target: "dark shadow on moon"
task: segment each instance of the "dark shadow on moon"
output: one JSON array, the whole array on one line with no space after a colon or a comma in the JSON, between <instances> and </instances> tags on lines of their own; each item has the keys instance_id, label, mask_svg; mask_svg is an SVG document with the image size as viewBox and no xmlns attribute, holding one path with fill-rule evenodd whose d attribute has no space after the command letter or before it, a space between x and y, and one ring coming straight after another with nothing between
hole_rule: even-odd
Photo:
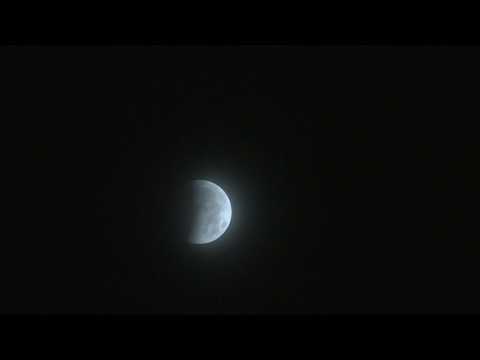
<instances>
[{"instance_id":1,"label":"dark shadow on moon","mask_svg":"<svg viewBox=\"0 0 480 360\"><path fill-rule=\"evenodd\" d=\"M195 194L193 188L190 183L184 183L178 187L175 192L175 199L172 203L174 208L172 213L173 217L173 225L174 237L178 243L186 244L186 240L188 239L195 224L197 209L193 207Z\"/></svg>"}]
</instances>

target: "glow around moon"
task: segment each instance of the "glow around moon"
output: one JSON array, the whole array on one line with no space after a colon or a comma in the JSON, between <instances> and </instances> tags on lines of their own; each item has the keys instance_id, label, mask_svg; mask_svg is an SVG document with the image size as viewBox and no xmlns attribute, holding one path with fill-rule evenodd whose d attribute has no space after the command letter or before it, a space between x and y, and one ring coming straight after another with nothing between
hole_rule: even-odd
<instances>
[{"instance_id":1,"label":"glow around moon","mask_svg":"<svg viewBox=\"0 0 480 360\"><path fill-rule=\"evenodd\" d=\"M192 182L193 190L193 205L194 217L189 242L193 244L206 244L214 241L221 237L227 229L230 223L232 214L232 210L230 201L227 195L218 185L206 180L195 180Z\"/></svg>"}]
</instances>

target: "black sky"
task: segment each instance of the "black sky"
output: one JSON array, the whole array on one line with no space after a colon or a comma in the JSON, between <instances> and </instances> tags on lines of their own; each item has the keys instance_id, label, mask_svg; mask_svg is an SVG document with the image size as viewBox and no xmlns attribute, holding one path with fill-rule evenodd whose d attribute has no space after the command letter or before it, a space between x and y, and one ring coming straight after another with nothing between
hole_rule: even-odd
<instances>
[{"instance_id":1,"label":"black sky","mask_svg":"<svg viewBox=\"0 0 480 360\"><path fill-rule=\"evenodd\" d=\"M1 47L3 120L14 128L6 133L9 146L7 156L15 168L7 174L15 200L10 204L14 230L2 238L2 282L4 288L0 312L209 313L479 312L480 296L476 283L480 272L478 235L466 225L475 217L474 203L478 140L471 124L478 120L480 48L457 47L303 47L299 46L165 47L157 46L103 47ZM211 246L195 250L183 244L178 236L176 204L182 184L195 177L216 181L230 196L234 214L229 232Z\"/></svg>"}]
</instances>

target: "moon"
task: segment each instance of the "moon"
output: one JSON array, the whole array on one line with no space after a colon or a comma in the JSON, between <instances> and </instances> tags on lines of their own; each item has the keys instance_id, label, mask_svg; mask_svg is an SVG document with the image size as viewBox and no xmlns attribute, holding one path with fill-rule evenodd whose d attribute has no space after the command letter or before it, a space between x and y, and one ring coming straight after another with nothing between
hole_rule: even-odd
<instances>
[{"instance_id":1,"label":"moon","mask_svg":"<svg viewBox=\"0 0 480 360\"><path fill-rule=\"evenodd\" d=\"M192 180L193 200L193 220L189 240L190 244L205 244L210 243L220 238L226 231L230 224L232 213L231 203L226 193L219 186L212 182L205 180Z\"/></svg>"}]
</instances>

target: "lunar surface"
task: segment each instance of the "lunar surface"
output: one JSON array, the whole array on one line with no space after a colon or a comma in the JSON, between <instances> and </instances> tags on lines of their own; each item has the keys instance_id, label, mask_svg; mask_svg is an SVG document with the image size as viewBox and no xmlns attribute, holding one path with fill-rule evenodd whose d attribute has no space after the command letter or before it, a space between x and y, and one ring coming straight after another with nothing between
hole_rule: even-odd
<instances>
[{"instance_id":1,"label":"lunar surface","mask_svg":"<svg viewBox=\"0 0 480 360\"><path fill-rule=\"evenodd\" d=\"M230 223L232 212L230 200L224 191L217 185L209 181L203 180L196 180L192 182L193 190L193 219L191 231L189 238L189 242L193 244L204 244L212 242L221 237L227 229Z\"/></svg>"}]
</instances>

